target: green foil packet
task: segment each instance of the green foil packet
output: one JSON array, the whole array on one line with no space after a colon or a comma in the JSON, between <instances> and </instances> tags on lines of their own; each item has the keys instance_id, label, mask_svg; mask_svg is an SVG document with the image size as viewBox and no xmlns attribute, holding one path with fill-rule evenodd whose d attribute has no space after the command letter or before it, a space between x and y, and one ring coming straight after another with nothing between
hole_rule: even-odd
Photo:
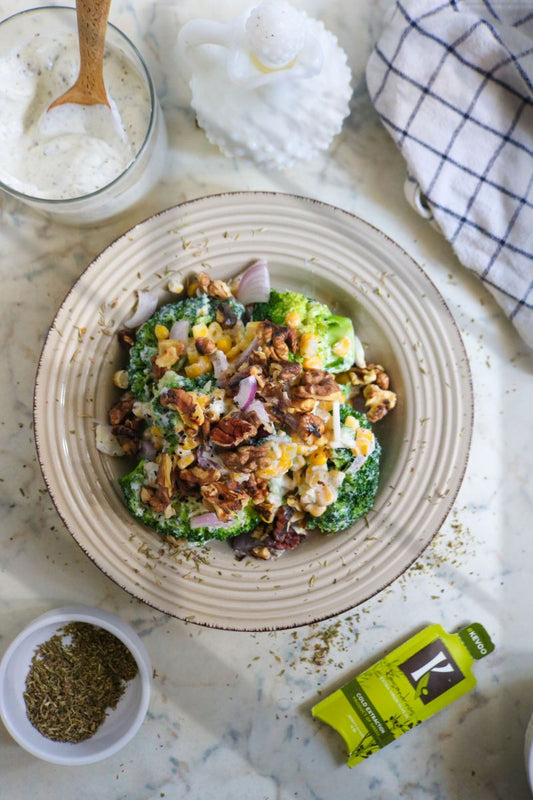
<instances>
[{"instance_id":1,"label":"green foil packet","mask_svg":"<svg viewBox=\"0 0 533 800\"><path fill-rule=\"evenodd\" d=\"M312 707L312 715L330 725L344 738L348 752L347 764L352 767L365 759L472 689L477 684L471 668L474 661L484 657L494 650L494 645L484 627L479 623L472 623L453 634L447 633L439 624L428 626L339 689Z\"/></svg>"}]
</instances>

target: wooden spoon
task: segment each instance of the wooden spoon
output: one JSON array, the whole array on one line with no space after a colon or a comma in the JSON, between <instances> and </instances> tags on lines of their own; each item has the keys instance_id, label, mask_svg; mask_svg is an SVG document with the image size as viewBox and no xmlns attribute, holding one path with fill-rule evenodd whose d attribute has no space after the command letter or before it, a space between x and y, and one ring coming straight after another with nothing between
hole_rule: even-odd
<instances>
[{"instance_id":1,"label":"wooden spoon","mask_svg":"<svg viewBox=\"0 0 533 800\"><path fill-rule=\"evenodd\" d=\"M103 77L103 61L107 23L111 0L76 0L76 9L80 58L80 65L78 78L70 88L50 105L48 110L66 103L74 103L84 105L93 105L102 104L110 106L106 92Z\"/></svg>"}]
</instances>

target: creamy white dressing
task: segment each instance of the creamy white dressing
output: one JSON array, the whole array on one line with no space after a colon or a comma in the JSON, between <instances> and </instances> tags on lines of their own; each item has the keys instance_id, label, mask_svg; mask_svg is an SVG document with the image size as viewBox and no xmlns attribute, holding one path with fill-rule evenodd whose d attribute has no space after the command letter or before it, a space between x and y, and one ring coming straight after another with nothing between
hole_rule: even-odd
<instances>
[{"instance_id":1,"label":"creamy white dressing","mask_svg":"<svg viewBox=\"0 0 533 800\"><path fill-rule=\"evenodd\" d=\"M151 110L150 97L146 83L132 63L116 48L107 46L104 64L104 78L111 109L103 105L85 106L69 103L48 111L49 104L66 91L76 80L79 62L77 36L64 31L59 37L46 33L33 35L14 43L13 49L0 58L0 180L17 191L39 198L62 200L89 194L107 185L124 172L143 144L148 128Z\"/></svg>"}]
</instances>

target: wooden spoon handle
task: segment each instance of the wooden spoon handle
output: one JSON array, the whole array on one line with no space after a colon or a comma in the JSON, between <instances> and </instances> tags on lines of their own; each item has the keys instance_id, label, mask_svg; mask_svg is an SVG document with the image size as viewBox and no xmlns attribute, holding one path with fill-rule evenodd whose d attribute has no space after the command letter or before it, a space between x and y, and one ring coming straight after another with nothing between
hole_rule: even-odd
<instances>
[{"instance_id":1,"label":"wooden spoon handle","mask_svg":"<svg viewBox=\"0 0 533 800\"><path fill-rule=\"evenodd\" d=\"M77 0L76 5L78 30L80 50L80 73L77 81L81 89L86 91L87 95L93 98L90 102L94 104L100 102L109 105L105 89L103 77L103 60L107 23L111 0Z\"/></svg>"},{"instance_id":2,"label":"wooden spoon handle","mask_svg":"<svg viewBox=\"0 0 533 800\"><path fill-rule=\"evenodd\" d=\"M103 60L106 32L111 0L76 0L76 6L80 59L80 66L78 78L72 87L64 94L52 103L49 108L66 103L75 103L87 105L104 104L109 106L103 76Z\"/></svg>"}]
</instances>

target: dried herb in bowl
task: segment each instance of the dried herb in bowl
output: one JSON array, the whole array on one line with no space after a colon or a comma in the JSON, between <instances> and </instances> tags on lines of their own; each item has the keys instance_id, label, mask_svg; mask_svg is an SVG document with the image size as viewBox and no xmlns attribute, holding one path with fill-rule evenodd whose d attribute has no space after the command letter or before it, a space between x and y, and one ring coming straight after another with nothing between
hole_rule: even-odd
<instances>
[{"instance_id":1,"label":"dried herb in bowl","mask_svg":"<svg viewBox=\"0 0 533 800\"><path fill-rule=\"evenodd\" d=\"M135 677L138 671L137 663L128 648L115 636L105 629L83 622L72 622L59 629L56 634L36 648L26 680L24 697L28 719L43 736L57 742L77 743L92 737L106 718L108 710L116 707L125 690L127 683Z\"/></svg>"}]
</instances>

